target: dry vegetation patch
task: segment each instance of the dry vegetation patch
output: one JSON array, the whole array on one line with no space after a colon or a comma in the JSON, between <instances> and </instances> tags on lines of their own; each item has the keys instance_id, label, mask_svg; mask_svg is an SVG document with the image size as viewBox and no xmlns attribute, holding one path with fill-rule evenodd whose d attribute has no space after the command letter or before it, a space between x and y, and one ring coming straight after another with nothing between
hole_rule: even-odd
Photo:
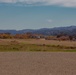
<instances>
[{"instance_id":1,"label":"dry vegetation patch","mask_svg":"<svg viewBox=\"0 0 76 75\"><path fill-rule=\"evenodd\" d=\"M2 39L2 41L1 39L2 43L0 43L0 51L44 51L49 52L47 51L52 52L76 52L76 42L72 41L74 42L68 41L57 41L49 40L51 41L45 40L41 40L37 39L39 40L35 39L31 39L25 40L21 39L23 40L17 39Z\"/></svg>"}]
</instances>

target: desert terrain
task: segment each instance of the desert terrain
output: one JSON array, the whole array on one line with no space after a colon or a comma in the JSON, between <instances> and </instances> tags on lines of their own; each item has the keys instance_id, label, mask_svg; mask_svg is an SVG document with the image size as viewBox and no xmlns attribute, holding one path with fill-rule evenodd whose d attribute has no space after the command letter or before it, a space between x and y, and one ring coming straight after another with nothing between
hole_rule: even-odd
<instances>
[{"instance_id":1,"label":"desert terrain","mask_svg":"<svg viewBox=\"0 0 76 75\"><path fill-rule=\"evenodd\" d=\"M76 53L71 52L73 53L66 52L68 53L61 52L63 53L59 52L55 53L56 52L52 53L54 52L0 52L0 75L76 75Z\"/></svg>"}]
</instances>

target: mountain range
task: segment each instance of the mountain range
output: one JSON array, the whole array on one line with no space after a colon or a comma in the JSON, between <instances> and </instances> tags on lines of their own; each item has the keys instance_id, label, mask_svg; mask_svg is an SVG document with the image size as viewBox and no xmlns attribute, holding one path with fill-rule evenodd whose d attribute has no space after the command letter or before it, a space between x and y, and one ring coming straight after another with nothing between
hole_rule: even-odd
<instances>
[{"instance_id":1,"label":"mountain range","mask_svg":"<svg viewBox=\"0 0 76 75\"><path fill-rule=\"evenodd\" d=\"M16 34L20 34L30 32L36 34L50 35L57 35L62 33L70 35L76 35L76 26L68 26L66 27L60 27L48 28L34 29L30 29L16 30L0 30L0 33L7 33Z\"/></svg>"}]
</instances>

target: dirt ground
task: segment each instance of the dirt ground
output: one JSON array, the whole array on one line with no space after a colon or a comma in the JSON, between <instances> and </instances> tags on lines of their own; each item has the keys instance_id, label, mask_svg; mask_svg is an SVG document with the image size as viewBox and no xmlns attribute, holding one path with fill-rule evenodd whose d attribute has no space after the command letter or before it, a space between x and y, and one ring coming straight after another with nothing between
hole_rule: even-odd
<instances>
[{"instance_id":1,"label":"dirt ground","mask_svg":"<svg viewBox=\"0 0 76 75\"><path fill-rule=\"evenodd\" d=\"M57 53L53 52L55 53L45 52L47 53L43 52L0 52L0 75L76 75L76 53Z\"/></svg>"}]
</instances>

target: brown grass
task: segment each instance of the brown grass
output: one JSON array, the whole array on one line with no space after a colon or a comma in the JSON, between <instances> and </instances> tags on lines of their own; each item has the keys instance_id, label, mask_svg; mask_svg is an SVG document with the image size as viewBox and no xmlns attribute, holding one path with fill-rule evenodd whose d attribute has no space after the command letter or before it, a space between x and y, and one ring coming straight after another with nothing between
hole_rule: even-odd
<instances>
[{"instance_id":1,"label":"brown grass","mask_svg":"<svg viewBox=\"0 0 76 75\"><path fill-rule=\"evenodd\" d=\"M7 44L11 42L14 43L18 43L31 44L35 44L39 45L37 44L41 45L39 44L44 45L42 44L49 45L54 45L67 46L71 46L76 47L76 41L62 41L50 40L44 40L40 39L42 40L38 39L1 39L0 42L0 44Z\"/></svg>"},{"instance_id":2,"label":"brown grass","mask_svg":"<svg viewBox=\"0 0 76 75\"><path fill-rule=\"evenodd\" d=\"M29 51L33 51L31 52L36 51L39 52L37 51L45 52L43 51L50 52L76 52L76 42L74 41L62 41L50 40L36 39L1 39L0 42L0 52L9 52L14 51L12 52L17 51L27 51L25 52Z\"/></svg>"}]
</instances>

